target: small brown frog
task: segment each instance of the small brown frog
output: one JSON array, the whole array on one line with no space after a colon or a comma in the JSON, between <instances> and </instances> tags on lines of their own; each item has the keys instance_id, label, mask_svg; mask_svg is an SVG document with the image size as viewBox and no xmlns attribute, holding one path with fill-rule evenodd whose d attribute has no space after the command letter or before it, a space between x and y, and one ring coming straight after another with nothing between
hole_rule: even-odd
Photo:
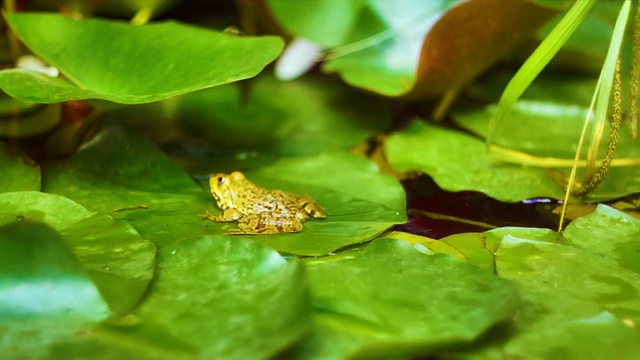
<instances>
[{"instance_id":1,"label":"small brown frog","mask_svg":"<svg viewBox=\"0 0 640 360\"><path fill-rule=\"evenodd\" d=\"M326 214L322 208L309 197L295 195L279 190L268 190L257 186L245 178L242 173L237 171L230 174L216 174L211 176L210 181L211 192L218 206L223 212L219 215L214 215L207 212L201 217L216 222L238 222L238 228L225 231L231 234L274 234L301 231L304 223L309 217L320 218L326 218Z\"/></svg>"}]
</instances>

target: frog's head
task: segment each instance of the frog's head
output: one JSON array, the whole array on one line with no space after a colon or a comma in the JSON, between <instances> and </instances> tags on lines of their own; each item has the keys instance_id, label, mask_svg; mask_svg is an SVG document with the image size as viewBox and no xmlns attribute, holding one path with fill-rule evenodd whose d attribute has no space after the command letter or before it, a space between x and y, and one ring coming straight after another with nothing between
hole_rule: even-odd
<instances>
[{"instance_id":1,"label":"frog's head","mask_svg":"<svg viewBox=\"0 0 640 360\"><path fill-rule=\"evenodd\" d=\"M210 186L211 192L216 201L217 205L223 210L231 208L234 208L234 204L236 197L236 192L237 188L245 178L243 174L237 171L230 174L217 173L211 176L210 181Z\"/></svg>"}]
</instances>

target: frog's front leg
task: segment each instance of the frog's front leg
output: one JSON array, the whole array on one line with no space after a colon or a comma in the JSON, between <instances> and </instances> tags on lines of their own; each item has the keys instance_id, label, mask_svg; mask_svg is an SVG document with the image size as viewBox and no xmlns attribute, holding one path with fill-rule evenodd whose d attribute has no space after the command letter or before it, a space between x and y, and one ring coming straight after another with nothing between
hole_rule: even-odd
<instances>
[{"instance_id":1,"label":"frog's front leg","mask_svg":"<svg viewBox=\"0 0 640 360\"><path fill-rule=\"evenodd\" d=\"M232 222L238 220L243 215L236 210L232 208L224 209L221 214L217 215L212 214L208 211L203 215L201 215L202 219L208 219L215 222Z\"/></svg>"},{"instance_id":2,"label":"frog's front leg","mask_svg":"<svg viewBox=\"0 0 640 360\"><path fill-rule=\"evenodd\" d=\"M260 214L253 214L242 217L239 221L237 229L231 229L227 230L227 233L232 234L245 234L249 235L268 234L275 234L297 232L301 231L303 227L303 222L295 218L283 217L273 217L273 215L268 213L264 213Z\"/></svg>"}]
</instances>

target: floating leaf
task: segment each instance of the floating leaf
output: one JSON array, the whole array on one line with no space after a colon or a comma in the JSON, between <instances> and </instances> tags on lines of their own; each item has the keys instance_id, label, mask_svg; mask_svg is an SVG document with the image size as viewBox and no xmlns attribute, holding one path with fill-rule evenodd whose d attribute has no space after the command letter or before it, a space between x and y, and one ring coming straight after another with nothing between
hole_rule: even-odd
<instances>
[{"instance_id":1,"label":"floating leaf","mask_svg":"<svg viewBox=\"0 0 640 360\"><path fill-rule=\"evenodd\" d=\"M151 242L144 240L132 226L123 221L117 221L105 214L97 214L60 231L89 276L96 284L115 315L124 315L133 309L139 302L147 290L148 286L154 275L156 259L156 249Z\"/></svg>"},{"instance_id":2,"label":"floating leaf","mask_svg":"<svg viewBox=\"0 0 640 360\"><path fill-rule=\"evenodd\" d=\"M504 120L496 130L493 138L493 142L509 150L517 150L536 157L537 165L558 168L568 174L574 157L583 123L586 119L587 111L586 107L575 105L567 105L548 100L544 101L518 101L510 113L506 114ZM607 200L637 192L640 187L640 168L629 163L625 166L619 163L623 160L627 162L640 160L640 147L630 138L628 127L623 127L620 132L618 147L613 165L601 186L585 198L591 200ZM454 114L455 120L460 126L484 137L487 133L488 122L496 108L492 105L479 110L473 110ZM510 159L511 162L529 161L515 156ZM547 176L537 180L545 183L551 178ZM602 159L606 146L601 146L600 153ZM557 197L549 192L542 196Z\"/></svg>"},{"instance_id":3,"label":"floating leaf","mask_svg":"<svg viewBox=\"0 0 640 360\"><path fill-rule=\"evenodd\" d=\"M33 13L12 13L5 16L9 24L18 37L36 54L53 66L69 79L51 78L35 72L17 69L0 70L0 87L14 97L35 102L52 103L75 99L97 98L122 103L146 103L255 76L265 65L274 60L281 50L282 42L279 38L271 37L254 38L233 36L170 21L142 26L136 26L117 21L96 19L74 20L61 14Z\"/></svg>"},{"instance_id":4,"label":"floating leaf","mask_svg":"<svg viewBox=\"0 0 640 360\"><path fill-rule=\"evenodd\" d=\"M582 341L578 343L573 341L575 322L584 321L587 326L592 322L586 320L597 316L606 310L612 313L619 323L627 320L637 323L640 319L640 301L635 294L640 290L640 274L620 267L615 261L582 249L563 245L518 238L506 235L496 253L496 268L499 275L515 282L521 286L523 299L527 305L522 312L524 316L518 323L519 333L505 346L505 351L513 356L535 353L548 353L561 343L562 347L585 357L590 356L589 347L585 348L584 343L600 346L600 351L612 354L626 348L636 348L638 336L630 336L623 331L616 331L622 338L615 338L610 333L605 339L595 332L587 333L581 330ZM541 348L541 338L548 339L549 331L554 331L556 341Z\"/></svg>"},{"instance_id":5,"label":"floating leaf","mask_svg":"<svg viewBox=\"0 0 640 360\"><path fill-rule=\"evenodd\" d=\"M419 121L414 121L409 127L389 137L385 145L386 156L393 167L400 171L421 171L430 175L441 188L451 191L473 190L482 192L501 201L518 201L529 198L544 197L562 198L563 189L553 181L547 170L493 161L487 156L484 142L471 136L452 130L442 128Z\"/></svg>"},{"instance_id":6,"label":"floating leaf","mask_svg":"<svg viewBox=\"0 0 640 360\"><path fill-rule=\"evenodd\" d=\"M142 239L135 229L121 221L116 221L106 214L95 214L82 206L64 197L37 192L13 192L0 194L0 225L9 224L17 220L29 223L45 223L59 231L67 245L77 258L88 275L95 283L114 314L121 315L131 310L141 298L154 274L155 256L155 247L148 241Z\"/></svg>"},{"instance_id":7,"label":"floating leaf","mask_svg":"<svg viewBox=\"0 0 640 360\"><path fill-rule=\"evenodd\" d=\"M219 212L208 190L202 189L149 142L116 129L101 132L94 141L68 161L52 167L44 173L43 184L45 191L64 195L96 211L112 212L115 218L127 220L147 239L162 247L177 241L197 238L207 234L224 234L223 227L234 224L215 223L199 218L206 211ZM406 221L404 190L395 179L380 174L377 168L366 159L344 152L334 152L314 156L283 159L267 167L246 174L251 181L268 189L279 189L298 194L308 194L328 211L328 218L324 220L313 219L305 223L305 229L300 233L269 236L248 236L281 251L304 255L323 255L345 246L370 240L391 226ZM217 172L215 159L212 159L210 173Z\"/></svg>"},{"instance_id":8,"label":"floating leaf","mask_svg":"<svg viewBox=\"0 0 640 360\"><path fill-rule=\"evenodd\" d=\"M108 308L95 286L87 277L59 234L46 225L20 222L13 223L0 227L0 336L3 340L0 344L0 352L4 358L16 359L25 358L42 358L47 352L47 346L56 340L73 336L84 327L108 316Z\"/></svg>"},{"instance_id":9,"label":"floating leaf","mask_svg":"<svg viewBox=\"0 0 640 360\"><path fill-rule=\"evenodd\" d=\"M144 302L136 313L133 322L127 326L101 326L83 336L57 345L54 350L55 358L85 359L98 353L109 359L135 358L150 359L270 359L310 330L312 325L310 299L300 266L295 262L288 262L276 252L254 242L219 236L199 238L172 244L158 252L158 276Z\"/></svg>"},{"instance_id":10,"label":"floating leaf","mask_svg":"<svg viewBox=\"0 0 640 360\"><path fill-rule=\"evenodd\" d=\"M640 221L622 212L601 204L597 208L595 212L574 220L567 228L564 233L564 238L566 242L601 254L617 261L623 266L640 274L640 255L638 251L640 247Z\"/></svg>"},{"instance_id":11,"label":"floating leaf","mask_svg":"<svg viewBox=\"0 0 640 360\"><path fill-rule=\"evenodd\" d=\"M46 225L15 222L0 228L0 278L0 320L15 319L27 317L58 316L80 317L92 320L102 319L107 316L108 310L95 286L84 274L80 266L60 236Z\"/></svg>"},{"instance_id":12,"label":"floating leaf","mask_svg":"<svg viewBox=\"0 0 640 360\"><path fill-rule=\"evenodd\" d=\"M17 221L21 221L45 223L57 230L59 230L76 223L95 214L81 205L65 197L48 194L32 191L24 192L13 192L0 194L0 225L4 225Z\"/></svg>"},{"instance_id":13,"label":"floating leaf","mask_svg":"<svg viewBox=\"0 0 640 360\"><path fill-rule=\"evenodd\" d=\"M512 314L518 303L515 288L508 282L444 255L425 255L403 242L387 238L376 240L360 248L343 252L332 257L304 259L304 263L309 280L318 324L316 332L298 347L296 357L302 359L341 358L406 358L410 355L424 355L436 348L473 340L494 324L504 320Z\"/></svg>"},{"instance_id":14,"label":"floating leaf","mask_svg":"<svg viewBox=\"0 0 640 360\"><path fill-rule=\"evenodd\" d=\"M514 318L506 333L497 329L465 351L481 357L500 358L508 357L547 358L553 354L566 354L566 358L585 358L597 353L599 357L633 358L637 352L639 335L632 326L640 320L640 301L635 294L640 290L640 274L620 266L616 260L605 256L609 254L618 256L619 252L607 251L617 246L595 246L596 242L618 244L624 244L624 235L633 231L633 224L621 214L603 206L597 213L575 221L566 228L566 238L549 229L521 228L499 228L485 233L487 251L494 255L495 274L517 284L522 298L518 317ZM611 229L623 221L622 230L589 233L589 224L598 223L601 227ZM464 254L470 248L464 245L457 248ZM624 261L633 262L632 257L623 257ZM588 244L594 244L595 249L590 249ZM608 335L602 338L603 331Z\"/></svg>"}]
</instances>

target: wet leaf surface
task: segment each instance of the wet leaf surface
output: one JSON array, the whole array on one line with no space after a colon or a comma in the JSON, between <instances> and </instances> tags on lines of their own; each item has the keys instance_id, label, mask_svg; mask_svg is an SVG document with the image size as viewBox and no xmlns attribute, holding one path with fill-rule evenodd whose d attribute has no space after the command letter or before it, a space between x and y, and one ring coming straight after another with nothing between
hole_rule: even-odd
<instances>
[{"instance_id":1,"label":"wet leaf surface","mask_svg":"<svg viewBox=\"0 0 640 360\"><path fill-rule=\"evenodd\" d=\"M108 317L108 308L94 284L88 278L60 235L54 230L46 225L21 222L13 222L0 228L0 335L3 340L0 346L0 351L6 359L33 358L40 358L46 355L47 346L57 340L70 337L87 325Z\"/></svg>"},{"instance_id":2,"label":"wet leaf surface","mask_svg":"<svg viewBox=\"0 0 640 360\"><path fill-rule=\"evenodd\" d=\"M480 191L498 200L513 202L536 197L548 197L561 198L563 194L562 188L554 182L547 170L510 164L496 162L487 157L485 144L480 140L461 132L436 126L415 120L409 127L389 137L385 144L385 151L391 165L399 171L421 171L430 175L441 188L450 191L458 191L471 190Z\"/></svg>"},{"instance_id":3,"label":"wet leaf surface","mask_svg":"<svg viewBox=\"0 0 640 360\"><path fill-rule=\"evenodd\" d=\"M17 220L26 223L44 223L57 230L86 273L94 282L114 315L122 315L131 310L140 300L154 274L155 258L155 248L149 241L142 239L135 229L123 221L117 221L105 214L97 214L64 197L37 192L13 192L0 194L0 224L9 224Z\"/></svg>"},{"instance_id":4,"label":"wet leaf surface","mask_svg":"<svg viewBox=\"0 0 640 360\"><path fill-rule=\"evenodd\" d=\"M428 354L430 350L455 343L471 341L494 324L509 317L518 304L515 288L508 282L476 269L448 256L425 254L400 241L389 238L382 238L364 246L329 257L304 260L313 299L317 324L316 331L300 345L295 356L300 359L351 358L404 358L408 355Z\"/></svg>"},{"instance_id":5,"label":"wet leaf surface","mask_svg":"<svg viewBox=\"0 0 640 360\"><path fill-rule=\"evenodd\" d=\"M202 219L198 216L208 210L212 212L219 211L207 189L202 189L186 174L147 141L116 129L104 131L93 143L68 161L53 166L46 170L43 183L45 191L64 195L96 211L112 213L113 218L127 220L147 239L162 247L174 242L201 237L207 234L223 234L225 225ZM309 220L301 233L266 236L249 236L280 251L303 255L323 255L345 246L370 240L392 225L406 221L404 190L395 179L380 174L376 167L366 159L344 152L332 152L313 156L284 159L254 172L246 173L247 178L262 187L309 195L327 211L329 217L324 220ZM217 172L214 159L211 166L211 173ZM232 236L239 239L247 236Z\"/></svg>"},{"instance_id":6,"label":"wet leaf surface","mask_svg":"<svg viewBox=\"0 0 640 360\"><path fill-rule=\"evenodd\" d=\"M561 199L565 193L547 168L527 166L525 160L514 156L507 162L495 159L494 150L488 156L484 141L458 131L415 120L409 127L390 136L385 145L385 152L392 166L399 171L420 171L430 175L441 188L450 191L462 191L469 190L480 191L498 200L512 202L542 197ZM506 120L495 137L497 144L539 156L540 165L554 161L543 157L555 156L569 165L573 158L578 121L584 112L582 108L555 104L522 102L519 111L525 112L531 120L526 128L518 125L518 121L527 121L524 117ZM583 199L573 199L572 201L608 200L636 192L640 187L637 166L614 166L598 189ZM459 122L473 131L485 133L490 116L486 113L467 113L456 116ZM632 158L639 156L638 149L626 134L622 134L617 157ZM568 175L569 168L552 166L553 169L563 170ZM519 160L525 165L518 165ZM561 120L566 120L565 126Z\"/></svg>"},{"instance_id":7,"label":"wet leaf surface","mask_svg":"<svg viewBox=\"0 0 640 360\"><path fill-rule=\"evenodd\" d=\"M514 318L506 334L494 329L494 334L478 341L470 351L482 358L492 358L508 356L532 357L537 356L544 358L561 353L570 358L583 358L595 353L605 357L609 354L616 354L623 358L632 358L637 348L638 333L633 326L640 318L640 303L636 295L640 289L640 275L636 272L638 260L628 251L634 243L625 241L625 235L633 236L640 222L606 206L601 206L596 213L578 219L567 227L564 237L553 231L533 228L501 228L489 231L472 241L456 241L456 248L471 264L494 270L499 277L512 281L518 286L522 301L519 308L519 316ZM494 254L493 260L474 256L482 247L490 254ZM596 224L609 231L587 231ZM446 248L430 247L433 252L449 252ZM618 250L617 244L628 246L625 253ZM443 239L450 243L454 236ZM580 341L572 341L576 336Z\"/></svg>"},{"instance_id":8,"label":"wet leaf surface","mask_svg":"<svg viewBox=\"0 0 640 360\"><path fill-rule=\"evenodd\" d=\"M81 339L58 345L56 354L81 359L103 350L109 358L115 359L133 355L145 358L162 358L195 359L199 358L264 359L271 357L307 332L311 325L311 310L308 291L305 287L300 266L294 262L289 263L274 251L254 242L218 236L181 242L167 246L158 253L158 277L145 301L135 313L133 324L118 327L104 326Z\"/></svg>"}]
</instances>

